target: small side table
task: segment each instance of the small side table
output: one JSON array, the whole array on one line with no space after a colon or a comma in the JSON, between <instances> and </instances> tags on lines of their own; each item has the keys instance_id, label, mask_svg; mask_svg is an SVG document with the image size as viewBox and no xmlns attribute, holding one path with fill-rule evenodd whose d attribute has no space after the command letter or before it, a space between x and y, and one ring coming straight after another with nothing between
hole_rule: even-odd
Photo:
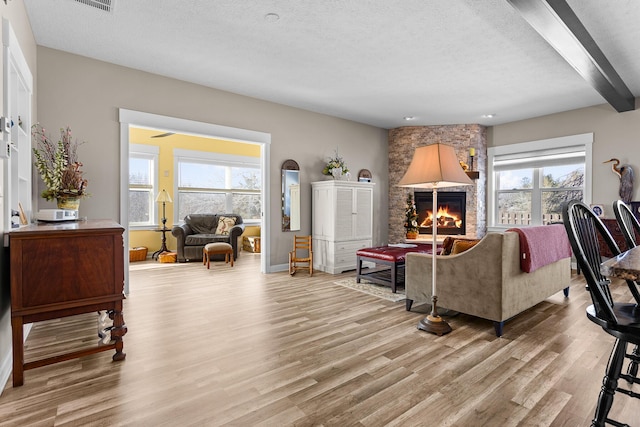
<instances>
[{"instance_id":1,"label":"small side table","mask_svg":"<svg viewBox=\"0 0 640 427\"><path fill-rule=\"evenodd\" d=\"M162 252L166 252L169 251L166 245L166 237L165 233L171 229L164 227L163 228L154 230L154 231L163 233L162 234L161 243L161 248L153 253L152 255L152 259L158 259L158 257Z\"/></svg>"}]
</instances>

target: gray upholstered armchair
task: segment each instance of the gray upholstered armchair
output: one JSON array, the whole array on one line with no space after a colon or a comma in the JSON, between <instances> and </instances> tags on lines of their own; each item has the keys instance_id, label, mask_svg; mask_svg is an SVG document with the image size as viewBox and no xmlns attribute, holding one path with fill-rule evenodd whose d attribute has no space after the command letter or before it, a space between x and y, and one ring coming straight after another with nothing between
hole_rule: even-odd
<instances>
[{"instance_id":1,"label":"gray upholstered armchair","mask_svg":"<svg viewBox=\"0 0 640 427\"><path fill-rule=\"evenodd\" d=\"M185 262L193 260L201 261L203 248L206 244L214 242L223 242L228 243L232 246L234 260L237 259L238 245L238 239L243 232L245 227L241 216L234 214L190 214L185 217L183 225L173 227L172 234L177 238L177 262ZM235 219L235 223L231 224L230 219ZM223 219L222 223L219 222Z\"/></svg>"}]
</instances>

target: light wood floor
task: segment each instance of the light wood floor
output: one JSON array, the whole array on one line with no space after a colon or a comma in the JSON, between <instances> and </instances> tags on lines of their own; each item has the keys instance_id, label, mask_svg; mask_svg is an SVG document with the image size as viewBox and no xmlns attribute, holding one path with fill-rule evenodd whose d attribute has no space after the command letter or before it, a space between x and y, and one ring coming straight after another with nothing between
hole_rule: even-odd
<instances>
[{"instance_id":1,"label":"light wood floor","mask_svg":"<svg viewBox=\"0 0 640 427\"><path fill-rule=\"evenodd\" d=\"M415 329L426 308L418 307L407 313L403 303L392 303L332 284L334 280L354 273L333 276L319 272L310 278L304 272L292 278L286 273L260 275L258 256L243 252L233 268L216 261L210 271L198 263L181 264L133 263L130 294L125 302L125 319L130 332L124 338L127 360L111 363L111 351L25 372L25 385L14 389L9 382L0 398L0 426L213 426L220 425L251 426L576 426L589 425L613 340L585 317L588 295L580 278L575 278L568 301L560 293L506 323L504 336L496 339L491 322L460 314L449 319L453 332L440 338ZM27 342L27 358L97 342L95 314L36 324ZM611 415L634 426L640 425L640 401L618 394Z\"/></svg>"}]
</instances>

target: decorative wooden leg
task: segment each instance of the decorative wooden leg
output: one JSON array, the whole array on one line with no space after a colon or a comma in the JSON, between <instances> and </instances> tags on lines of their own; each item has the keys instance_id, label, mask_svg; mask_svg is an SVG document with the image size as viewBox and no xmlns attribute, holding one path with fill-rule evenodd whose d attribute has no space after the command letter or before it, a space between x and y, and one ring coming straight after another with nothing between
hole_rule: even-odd
<instances>
[{"instance_id":1,"label":"decorative wooden leg","mask_svg":"<svg viewBox=\"0 0 640 427\"><path fill-rule=\"evenodd\" d=\"M609 421L607 417L613 403L614 396L625 355L627 342L616 339L608 364L606 372L598 399L595 416L591 424L592 427L598 427L603 426Z\"/></svg>"},{"instance_id":2,"label":"decorative wooden leg","mask_svg":"<svg viewBox=\"0 0 640 427\"><path fill-rule=\"evenodd\" d=\"M125 359L126 355L123 351L123 341L122 337L127 333L127 328L124 322L121 303L120 303L118 308L117 306L112 315L113 321L113 327L111 330L111 337L115 342L115 348L116 352L113 357L112 356L113 361L120 361Z\"/></svg>"},{"instance_id":3,"label":"decorative wooden leg","mask_svg":"<svg viewBox=\"0 0 640 427\"><path fill-rule=\"evenodd\" d=\"M501 337L503 334L504 321L500 322L493 322L494 326L494 329L497 337Z\"/></svg>"},{"instance_id":4,"label":"decorative wooden leg","mask_svg":"<svg viewBox=\"0 0 640 427\"><path fill-rule=\"evenodd\" d=\"M564 296L567 297L569 296L569 289L571 288L567 287L563 289Z\"/></svg>"},{"instance_id":5,"label":"decorative wooden leg","mask_svg":"<svg viewBox=\"0 0 640 427\"><path fill-rule=\"evenodd\" d=\"M24 382L24 357L23 326L22 317L12 317L13 361L13 387L22 386Z\"/></svg>"}]
</instances>

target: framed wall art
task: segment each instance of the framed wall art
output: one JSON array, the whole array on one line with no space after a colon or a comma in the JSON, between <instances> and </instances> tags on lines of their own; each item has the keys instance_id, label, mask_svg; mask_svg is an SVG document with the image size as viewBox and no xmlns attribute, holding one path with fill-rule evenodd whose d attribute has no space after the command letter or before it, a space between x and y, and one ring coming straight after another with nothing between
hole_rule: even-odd
<instances>
[{"instance_id":1,"label":"framed wall art","mask_svg":"<svg viewBox=\"0 0 640 427\"><path fill-rule=\"evenodd\" d=\"M591 204L590 206L592 210L596 215L598 217L602 218L604 213L604 209L603 205L597 204Z\"/></svg>"}]
</instances>

